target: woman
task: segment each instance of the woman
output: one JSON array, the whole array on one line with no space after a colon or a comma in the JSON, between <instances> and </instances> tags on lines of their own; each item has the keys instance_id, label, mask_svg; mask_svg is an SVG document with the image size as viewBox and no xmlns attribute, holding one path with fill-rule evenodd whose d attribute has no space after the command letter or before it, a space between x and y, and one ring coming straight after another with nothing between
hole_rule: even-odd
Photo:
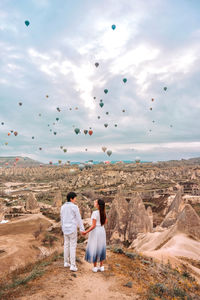
<instances>
[{"instance_id":1,"label":"woman","mask_svg":"<svg viewBox=\"0 0 200 300\"><path fill-rule=\"evenodd\" d=\"M107 222L105 208L105 203L104 201L99 199L94 201L94 207L98 209L97 210L93 212L91 217L92 221L92 225L88 230L83 233L83 235L85 235L90 232L86 251L85 260L89 262L94 264L92 271L96 273L99 269L102 273L104 270L103 261L105 260L106 256L106 235L104 226ZM100 266L98 269L97 265L97 262L100 262Z\"/></svg>"}]
</instances>

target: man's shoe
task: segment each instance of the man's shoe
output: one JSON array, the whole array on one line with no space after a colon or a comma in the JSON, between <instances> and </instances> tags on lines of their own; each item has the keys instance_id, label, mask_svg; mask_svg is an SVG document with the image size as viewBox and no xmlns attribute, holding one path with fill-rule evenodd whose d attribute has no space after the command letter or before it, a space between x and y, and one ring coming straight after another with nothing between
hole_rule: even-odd
<instances>
[{"instance_id":1,"label":"man's shoe","mask_svg":"<svg viewBox=\"0 0 200 300\"><path fill-rule=\"evenodd\" d=\"M70 264L66 262L64 263L64 267L67 267L65 268L70 267Z\"/></svg>"},{"instance_id":2,"label":"man's shoe","mask_svg":"<svg viewBox=\"0 0 200 300\"><path fill-rule=\"evenodd\" d=\"M104 270L104 266L101 266L100 268L99 266L99 270L102 272L104 272L105 268Z\"/></svg>"},{"instance_id":3,"label":"man's shoe","mask_svg":"<svg viewBox=\"0 0 200 300\"><path fill-rule=\"evenodd\" d=\"M98 268L97 267L93 267L92 270L92 271L96 273L98 270Z\"/></svg>"},{"instance_id":4,"label":"man's shoe","mask_svg":"<svg viewBox=\"0 0 200 300\"><path fill-rule=\"evenodd\" d=\"M77 270L78 272L78 268L75 266L71 265L70 267L70 271L76 272Z\"/></svg>"}]
</instances>

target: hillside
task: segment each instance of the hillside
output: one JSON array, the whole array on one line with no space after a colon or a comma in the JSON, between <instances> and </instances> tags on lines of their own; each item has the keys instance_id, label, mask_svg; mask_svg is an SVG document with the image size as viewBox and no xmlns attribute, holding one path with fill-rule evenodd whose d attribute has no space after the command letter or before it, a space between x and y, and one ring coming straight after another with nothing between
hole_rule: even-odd
<instances>
[{"instance_id":1,"label":"hillside","mask_svg":"<svg viewBox=\"0 0 200 300\"><path fill-rule=\"evenodd\" d=\"M27 157L15 156L9 156L7 157L3 156L5 157L0 157L0 167L10 167L16 165L14 166L26 167L35 166L39 166L41 164L40 162Z\"/></svg>"}]
</instances>

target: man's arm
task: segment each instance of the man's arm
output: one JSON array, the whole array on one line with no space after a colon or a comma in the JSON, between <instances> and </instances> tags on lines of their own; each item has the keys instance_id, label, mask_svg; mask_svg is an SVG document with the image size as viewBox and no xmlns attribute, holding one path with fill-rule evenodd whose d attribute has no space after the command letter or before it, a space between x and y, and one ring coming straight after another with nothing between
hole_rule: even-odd
<instances>
[{"instance_id":1,"label":"man's arm","mask_svg":"<svg viewBox=\"0 0 200 300\"><path fill-rule=\"evenodd\" d=\"M77 223L81 232L84 232L85 231L82 219L81 218L80 212L78 206L77 206L75 211L76 215L76 217Z\"/></svg>"}]
</instances>

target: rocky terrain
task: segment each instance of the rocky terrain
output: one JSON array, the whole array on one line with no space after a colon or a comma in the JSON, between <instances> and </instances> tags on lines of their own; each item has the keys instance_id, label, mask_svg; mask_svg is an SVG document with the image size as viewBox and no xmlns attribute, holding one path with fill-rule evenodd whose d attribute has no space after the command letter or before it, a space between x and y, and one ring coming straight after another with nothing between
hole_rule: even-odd
<instances>
[{"instance_id":1,"label":"rocky terrain","mask_svg":"<svg viewBox=\"0 0 200 300\"><path fill-rule=\"evenodd\" d=\"M19 270L25 270L28 265L33 265L52 256L55 252L62 253L63 238L60 228L60 219L59 212L68 192L74 190L78 195L78 203L86 228L90 223L90 218L93 207L93 200L97 198L105 199L106 209L109 221L106 228L109 257L107 264L107 270L104 275L108 275L115 292L110 294L110 299L120 293L122 299L138 299L146 299L147 292L150 287L147 283L148 279L144 276L144 282L135 280L135 275L130 276L131 269L128 262L130 257L134 258L133 264L138 263L137 267L142 273L145 268L148 277L161 265L170 264L171 268L180 268L179 272L184 272L193 278L191 291L184 284L183 291L194 299L199 299L199 290L194 288L196 283L200 282L200 165L198 160L187 160L187 161L139 164L129 164L119 163L112 165L95 165L91 168L80 171L76 165L52 166L25 166L5 167L0 168L0 277L4 278L1 283L3 299L12 299L12 291L5 288L5 280L12 280L12 274L21 274ZM172 287L166 286L171 292L149 293L152 299L171 299ZM122 286L126 280L137 286L132 293ZM86 239L79 236L79 243L80 253L85 250ZM91 276L90 271L82 260L81 269ZM124 268L116 267L117 260L123 260ZM152 269L146 266L151 263L142 264L141 260L152 262ZM160 276L160 284L164 284L164 278L159 273L155 276ZM37 297L31 299L46 299L41 294ZM29 299L28 293L25 298L20 295L21 299ZM57 263L61 265L62 258L59 258ZM118 289L114 288L119 279ZM133 253L128 256L123 253ZM96 295L91 293L91 299ZM174 282L179 279L173 277ZM159 284L159 281L150 284ZM116 259L116 255L122 255ZM115 278L113 282L112 273ZM110 289L109 284L106 289Z\"/></svg>"}]
</instances>

